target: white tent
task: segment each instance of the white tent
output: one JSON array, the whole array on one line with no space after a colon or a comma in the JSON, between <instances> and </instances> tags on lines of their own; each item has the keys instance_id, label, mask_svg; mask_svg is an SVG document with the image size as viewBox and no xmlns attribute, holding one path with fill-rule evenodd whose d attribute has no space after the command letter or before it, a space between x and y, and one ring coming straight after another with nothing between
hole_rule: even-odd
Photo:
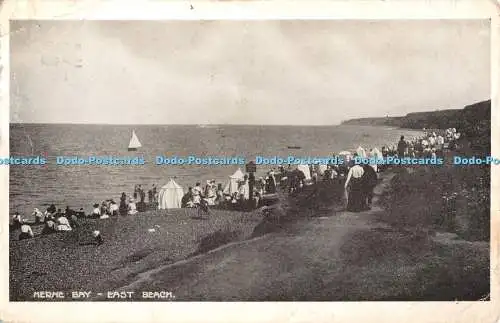
<instances>
[{"instance_id":1,"label":"white tent","mask_svg":"<svg viewBox=\"0 0 500 323\"><path fill-rule=\"evenodd\" d=\"M370 157L376 160L376 162L370 164L375 171L377 172L378 170L378 164L379 160L383 158L383 156L379 149L375 147L375 148L372 149L370 153Z\"/></svg>"},{"instance_id":2,"label":"white tent","mask_svg":"<svg viewBox=\"0 0 500 323\"><path fill-rule=\"evenodd\" d=\"M181 201L184 194L183 188L172 179L160 189L158 199L158 209L164 209L181 208Z\"/></svg>"},{"instance_id":3,"label":"white tent","mask_svg":"<svg viewBox=\"0 0 500 323\"><path fill-rule=\"evenodd\" d=\"M238 182L244 179L244 174L239 167L238 169L234 174L229 176L229 180L226 184L224 188L224 194L232 195L233 193L238 192Z\"/></svg>"},{"instance_id":4,"label":"white tent","mask_svg":"<svg viewBox=\"0 0 500 323\"><path fill-rule=\"evenodd\" d=\"M305 178L305 180L310 180L311 178L310 169L308 165L298 165L297 168L300 171L304 174Z\"/></svg>"},{"instance_id":5,"label":"white tent","mask_svg":"<svg viewBox=\"0 0 500 323\"><path fill-rule=\"evenodd\" d=\"M349 162L353 157L351 152L349 151L342 151L338 153L339 157L345 162L342 163L346 164L349 163Z\"/></svg>"},{"instance_id":6,"label":"white tent","mask_svg":"<svg viewBox=\"0 0 500 323\"><path fill-rule=\"evenodd\" d=\"M356 149L356 151L357 155L362 158L366 158L367 156L365 149L360 146Z\"/></svg>"}]
</instances>

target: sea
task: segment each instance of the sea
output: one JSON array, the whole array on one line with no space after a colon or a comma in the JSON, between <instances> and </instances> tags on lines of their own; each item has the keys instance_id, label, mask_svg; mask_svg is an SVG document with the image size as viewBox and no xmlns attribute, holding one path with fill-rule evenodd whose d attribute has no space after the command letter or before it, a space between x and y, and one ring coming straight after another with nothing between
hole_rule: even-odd
<instances>
[{"instance_id":1,"label":"sea","mask_svg":"<svg viewBox=\"0 0 500 323\"><path fill-rule=\"evenodd\" d=\"M48 163L43 166L10 165L9 208L12 215L16 210L29 219L34 207L44 211L51 203L62 209L67 206L78 209L82 207L89 213L93 204L112 198L118 201L122 191L130 196L136 184L140 184L147 192L155 183L159 189L172 178L186 190L197 182L205 184L207 180L215 179L219 183L226 183L229 176L239 168L245 171L245 165L156 165L155 156L186 156L193 155L201 157L244 157L247 162L258 156L301 157L328 157L343 150L354 150L359 146L368 149L395 144L401 135L409 137L418 136L421 132L394 128L363 126L271 126L237 125L125 125L40 124L10 124L10 156L48 156ZM145 158L145 165L56 165L56 156L120 156L141 157ZM132 153L126 150L133 130L143 146ZM261 176L272 167L258 165L256 175ZM301 149L291 149L292 145Z\"/></svg>"}]
</instances>

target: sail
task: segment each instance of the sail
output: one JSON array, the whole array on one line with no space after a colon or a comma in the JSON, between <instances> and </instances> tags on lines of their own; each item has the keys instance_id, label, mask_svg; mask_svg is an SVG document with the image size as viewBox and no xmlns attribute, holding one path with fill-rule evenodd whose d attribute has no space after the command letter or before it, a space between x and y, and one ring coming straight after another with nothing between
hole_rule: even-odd
<instances>
[{"instance_id":1,"label":"sail","mask_svg":"<svg viewBox=\"0 0 500 323\"><path fill-rule=\"evenodd\" d=\"M131 149L136 149L141 147L142 146L140 142L135 133L135 131L133 131L132 134L132 138L130 140L128 148Z\"/></svg>"}]
</instances>

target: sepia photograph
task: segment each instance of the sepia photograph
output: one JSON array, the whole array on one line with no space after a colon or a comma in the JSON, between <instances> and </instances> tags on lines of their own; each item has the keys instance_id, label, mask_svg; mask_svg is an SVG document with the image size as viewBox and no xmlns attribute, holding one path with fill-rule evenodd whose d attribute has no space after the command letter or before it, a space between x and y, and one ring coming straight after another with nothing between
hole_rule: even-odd
<instances>
[{"instance_id":1,"label":"sepia photograph","mask_svg":"<svg viewBox=\"0 0 500 323\"><path fill-rule=\"evenodd\" d=\"M10 26L10 155L2 159L2 166L9 165L9 301L125 301L488 301L490 295L490 166L499 162L491 153L490 20L355 20L167 21L11 20Z\"/></svg>"}]
</instances>

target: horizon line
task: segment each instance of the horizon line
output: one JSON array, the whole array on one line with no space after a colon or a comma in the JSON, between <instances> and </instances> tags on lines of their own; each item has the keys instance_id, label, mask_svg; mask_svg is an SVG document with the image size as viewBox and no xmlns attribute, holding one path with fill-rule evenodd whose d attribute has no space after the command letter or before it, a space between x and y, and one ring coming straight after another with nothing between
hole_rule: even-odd
<instances>
[{"instance_id":1,"label":"horizon line","mask_svg":"<svg viewBox=\"0 0 500 323\"><path fill-rule=\"evenodd\" d=\"M263 124L225 123L191 123L187 124L181 123L175 123L171 124L165 123L140 123L136 124L128 123L92 123L70 122L15 122L9 121L9 125L14 124L32 124L55 125L102 125L125 126L298 126L296 127L305 126L311 127L334 126L339 126L346 122L362 119L383 119L388 117L391 118L400 118L408 116L409 114L422 113L427 113L443 111L452 111L463 110L470 106L493 101L491 97L490 98L474 102L466 105L460 108L453 108L429 110L423 111L409 112L404 115L388 115L382 116L360 117L351 117L344 119L337 123L333 124Z\"/></svg>"}]
</instances>

